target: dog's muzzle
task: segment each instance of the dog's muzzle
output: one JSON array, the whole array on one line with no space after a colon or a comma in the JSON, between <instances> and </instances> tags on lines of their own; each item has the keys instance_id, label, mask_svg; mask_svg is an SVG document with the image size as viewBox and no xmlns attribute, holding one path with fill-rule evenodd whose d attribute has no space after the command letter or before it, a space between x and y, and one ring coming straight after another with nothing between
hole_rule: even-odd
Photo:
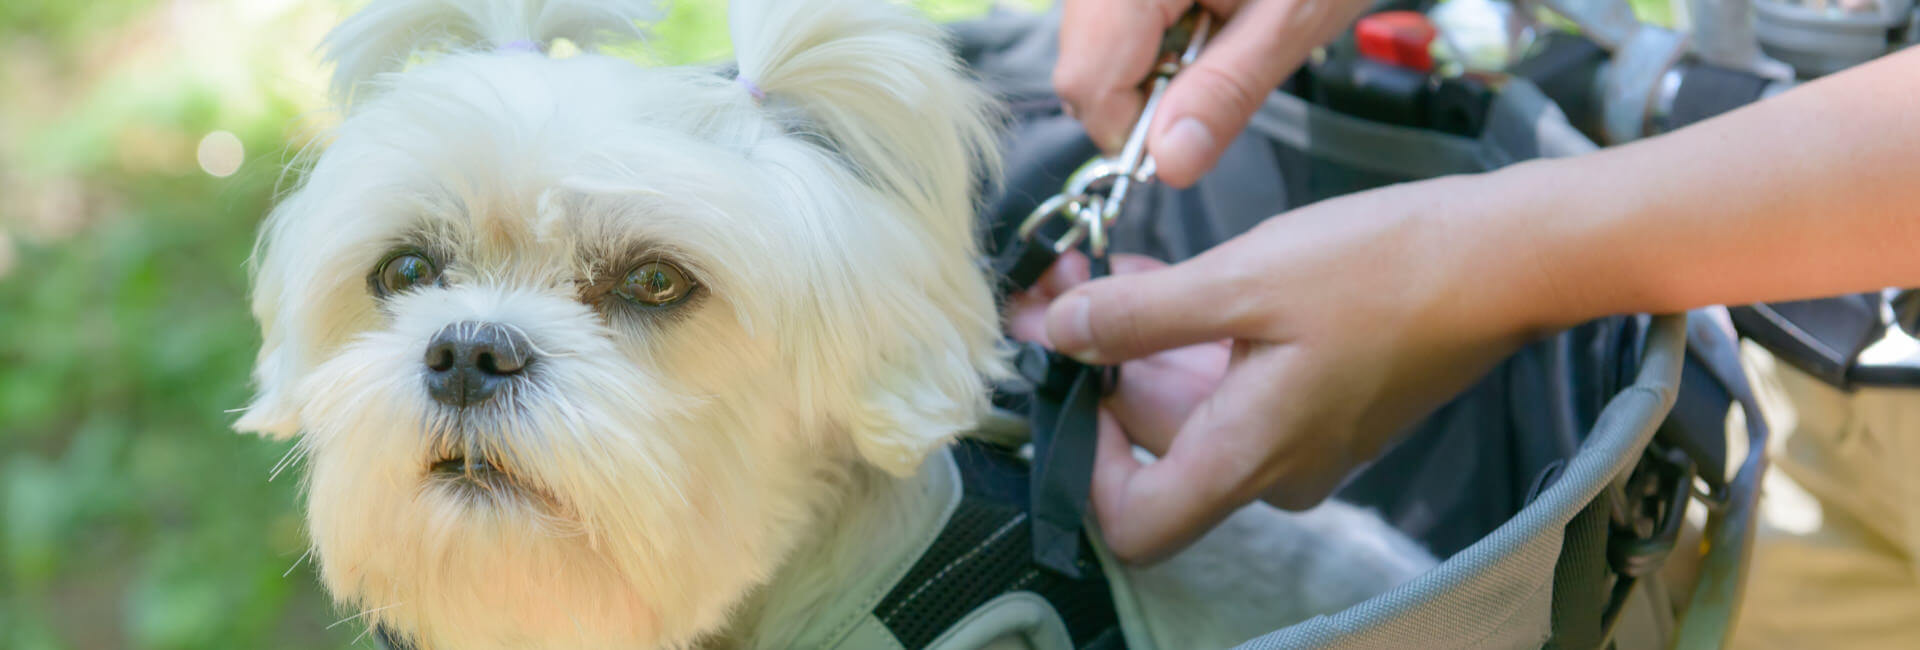
<instances>
[{"instance_id":1,"label":"dog's muzzle","mask_svg":"<svg viewBox=\"0 0 1920 650\"><path fill-rule=\"evenodd\" d=\"M534 360L532 343L518 329L491 322L464 321L447 325L429 340L424 357L426 386L433 399L449 407L460 408L478 406L490 400L502 386L524 371Z\"/></svg>"}]
</instances>

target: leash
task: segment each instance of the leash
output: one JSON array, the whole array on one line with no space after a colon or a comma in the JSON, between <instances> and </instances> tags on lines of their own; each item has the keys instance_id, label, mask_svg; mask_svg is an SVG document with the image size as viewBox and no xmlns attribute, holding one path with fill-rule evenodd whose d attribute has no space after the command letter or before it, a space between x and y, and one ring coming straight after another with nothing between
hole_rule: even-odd
<instances>
[{"instance_id":1,"label":"leash","mask_svg":"<svg viewBox=\"0 0 1920 650\"><path fill-rule=\"evenodd\" d=\"M1094 157L1069 176L1063 190L1042 202L1021 222L1014 238L992 261L1002 296L1030 288L1060 256L1084 243L1093 279L1110 275L1109 235L1134 184L1152 182L1156 166L1146 147L1147 133L1162 98L1174 75L1197 58L1212 29L1212 17L1198 7L1190 10L1163 36L1156 64L1145 83L1148 98L1118 155ZM1078 557L1090 490L1096 448L1099 399L1118 383L1118 366L1091 366L1031 343L1020 346L1015 368L1033 388L1028 411L1034 448L1031 499L1033 560L1042 566L1072 578L1080 578Z\"/></svg>"}]
</instances>

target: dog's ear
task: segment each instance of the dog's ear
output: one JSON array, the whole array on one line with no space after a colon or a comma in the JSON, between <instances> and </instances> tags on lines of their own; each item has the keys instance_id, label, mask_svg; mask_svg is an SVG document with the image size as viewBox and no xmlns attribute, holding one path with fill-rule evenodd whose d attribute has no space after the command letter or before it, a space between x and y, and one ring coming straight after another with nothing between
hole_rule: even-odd
<instances>
[{"instance_id":1,"label":"dog's ear","mask_svg":"<svg viewBox=\"0 0 1920 650\"><path fill-rule=\"evenodd\" d=\"M730 9L730 26L742 84L763 97L770 110L795 107L803 131L825 137L836 154L844 158L865 180L889 196L901 198L941 238L972 246L974 197L983 173L1000 168L995 137L1001 112L977 83L971 82L938 28L909 8L878 0L733 0Z\"/></svg>"},{"instance_id":2,"label":"dog's ear","mask_svg":"<svg viewBox=\"0 0 1920 650\"><path fill-rule=\"evenodd\" d=\"M275 244L287 236L291 221L287 214L303 209L305 193L295 193L274 209L261 233L248 263L252 282L251 309L260 326L263 339L253 373L256 395L232 426L237 431L284 439L297 435L300 426L298 401L294 398L297 384L306 373L307 365L302 357L305 346L300 322L308 316L308 301L299 296L301 278L290 272L299 249Z\"/></svg>"},{"instance_id":3,"label":"dog's ear","mask_svg":"<svg viewBox=\"0 0 1920 650\"><path fill-rule=\"evenodd\" d=\"M241 416L232 424L235 430L244 433L253 433L276 439L289 439L299 432L298 406L292 402L288 386L294 382L286 376L293 363L287 357L291 352L288 347L278 342L264 344L256 362L254 376L257 392L255 398L243 410Z\"/></svg>"},{"instance_id":4,"label":"dog's ear","mask_svg":"<svg viewBox=\"0 0 1920 650\"><path fill-rule=\"evenodd\" d=\"M882 281L858 283L856 305L838 305L866 321L856 345L866 348L856 384L865 386L848 421L855 447L868 462L896 474L912 474L931 451L974 426L987 405L987 378L1004 373L996 306L978 259L973 208L985 173L999 168L996 143L999 110L978 84L971 81L935 26L906 7L880 0L733 0L729 23L738 61L739 84L789 136L809 142L886 200L891 209L855 208L884 223L843 222L863 231L837 235L856 259L845 261L855 274L886 274Z\"/></svg>"},{"instance_id":5,"label":"dog's ear","mask_svg":"<svg viewBox=\"0 0 1920 650\"><path fill-rule=\"evenodd\" d=\"M584 49L611 39L637 38L640 34L636 21L658 18L655 0L376 0L332 30L323 41L324 58L335 66L331 89L335 102L346 107L379 75L400 70L416 57L437 53L484 48L520 47L528 49L543 48L557 39L565 39Z\"/></svg>"}]
</instances>

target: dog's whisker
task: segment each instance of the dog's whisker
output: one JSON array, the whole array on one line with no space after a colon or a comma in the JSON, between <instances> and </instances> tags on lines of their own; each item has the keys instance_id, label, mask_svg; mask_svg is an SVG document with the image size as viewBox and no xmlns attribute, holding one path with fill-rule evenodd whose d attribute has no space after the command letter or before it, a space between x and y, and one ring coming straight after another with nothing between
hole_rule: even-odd
<instances>
[{"instance_id":1,"label":"dog's whisker","mask_svg":"<svg viewBox=\"0 0 1920 650\"><path fill-rule=\"evenodd\" d=\"M310 544L307 548L286 571L284 571L281 577L286 578L303 562L313 553L313 548Z\"/></svg>"},{"instance_id":2,"label":"dog's whisker","mask_svg":"<svg viewBox=\"0 0 1920 650\"><path fill-rule=\"evenodd\" d=\"M308 446L300 444L295 444L288 450L270 471L267 481L271 484L285 470L303 460L307 454Z\"/></svg>"},{"instance_id":3,"label":"dog's whisker","mask_svg":"<svg viewBox=\"0 0 1920 650\"><path fill-rule=\"evenodd\" d=\"M584 646L589 638L583 626L576 615L572 612L568 612L567 617L574 627L578 638L582 640Z\"/></svg>"},{"instance_id":4,"label":"dog's whisker","mask_svg":"<svg viewBox=\"0 0 1920 650\"><path fill-rule=\"evenodd\" d=\"M350 641L350 645L358 645L372 633L375 627L371 625L368 625Z\"/></svg>"},{"instance_id":5,"label":"dog's whisker","mask_svg":"<svg viewBox=\"0 0 1920 650\"><path fill-rule=\"evenodd\" d=\"M330 630L342 624L361 618L365 616L397 607L404 603L397 602L386 606L363 610L358 613L330 624L325 629Z\"/></svg>"},{"instance_id":6,"label":"dog's whisker","mask_svg":"<svg viewBox=\"0 0 1920 650\"><path fill-rule=\"evenodd\" d=\"M535 354L544 356L543 352L534 342L533 337L517 324L509 323L502 323L501 327L517 336L508 337L507 341L510 347L510 354L518 356L518 341L524 341Z\"/></svg>"},{"instance_id":7,"label":"dog's whisker","mask_svg":"<svg viewBox=\"0 0 1920 650\"><path fill-rule=\"evenodd\" d=\"M625 457L638 461L639 469L647 473L653 484L666 487L675 499L683 505L691 505L691 501L681 487L679 482L667 479L668 475L664 467L660 465L662 459L658 457L658 452L650 453L642 447L643 443L640 439L629 437L606 438L594 437L587 439L600 449L594 450L602 457ZM593 430L588 423L581 420L583 414L576 409L562 409L557 412L564 425L561 430L582 431L589 431ZM624 443L627 447L624 452L614 456L604 445L609 442Z\"/></svg>"},{"instance_id":8,"label":"dog's whisker","mask_svg":"<svg viewBox=\"0 0 1920 650\"><path fill-rule=\"evenodd\" d=\"M284 468L289 465L291 459L299 450L299 446L295 445L290 447L274 465L270 469L267 481L270 483L275 480Z\"/></svg>"},{"instance_id":9,"label":"dog's whisker","mask_svg":"<svg viewBox=\"0 0 1920 650\"><path fill-rule=\"evenodd\" d=\"M519 353L517 339L525 339L524 332L521 332L521 336L517 337L507 337L506 341L508 348L509 358L522 358ZM509 325L508 328L512 331L519 332L519 328L514 326Z\"/></svg>"}]
</instances>

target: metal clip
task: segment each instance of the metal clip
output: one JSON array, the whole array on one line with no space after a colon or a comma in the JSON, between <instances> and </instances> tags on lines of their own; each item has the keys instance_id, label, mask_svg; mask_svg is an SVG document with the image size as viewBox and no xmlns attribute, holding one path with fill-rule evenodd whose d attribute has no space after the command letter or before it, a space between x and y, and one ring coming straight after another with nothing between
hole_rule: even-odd
<instances>
[{"instance_id":1,"label":"metal clip","mask_svg":"<svg viewBox=\"0 0 1920 650\"><path fill-rule=\"evenodd\" d=\"M1168 38L1162 43L1161 56L1152 73L1148 98L1125 143L1117 161L1120 174L1114 181L1106 211L1100 215L1109 222L1115 218L1133 182L1143 182L1152 175L1142 171L1155 166L1146 150L1147 134L1162 98L1174 75L1196 60L1208 37L1211 27L1211 15L1197 8L1183 16L1168 33Z\"/></svg>"},{"instance_id":2,"label":"metal clip","mask_svg":"<svg viewBox=\"0 0 1920 650\"><path fill-rule=\"evenodd\" d=\"M1211 30L1212 17L1197 7L1183 16L1168 32L1161 45L1159 57L1148 80L1148 98L1119 155L1094 158L1070 176L1063 191L1042 203L1019 226L1018 235L1027 240L1049 220L1058 217L1066 218L1073 224L1054 246L1056 253L1065 253L1085 239L1093 256L1104 257L1108 248L1107 233L1114 224L1133 184L1151 181L1156 169L1152 156L1146 152L1147 133L1161 99L1173 76L1196 59Z\"/></svg>"}]
</instances>

